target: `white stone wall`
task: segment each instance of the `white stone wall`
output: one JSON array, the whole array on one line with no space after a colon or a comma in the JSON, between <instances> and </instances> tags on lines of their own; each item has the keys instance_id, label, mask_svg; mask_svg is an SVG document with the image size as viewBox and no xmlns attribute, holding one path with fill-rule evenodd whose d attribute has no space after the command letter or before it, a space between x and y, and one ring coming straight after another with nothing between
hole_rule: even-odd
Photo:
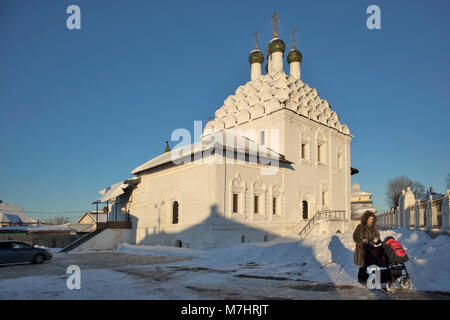
<instances>
[{"instance_id":1,"label":"white stone wall","mask_svg":"<svg viewBox=\"0 0 450 320\"><path fill-rule=\"evenodd\" d=\"M433 200L431 197L425 202L415 200L414 195L408 186L407 191L403 190L399 200L399 207L378 213L377 216L379 226L383 228L393 228L400 227L404 228L430 231L435 232L441 232L448 233L449 231L450 201L450 190L447 189L446 194L443 198Z\"/></svg>"}]
</instances>

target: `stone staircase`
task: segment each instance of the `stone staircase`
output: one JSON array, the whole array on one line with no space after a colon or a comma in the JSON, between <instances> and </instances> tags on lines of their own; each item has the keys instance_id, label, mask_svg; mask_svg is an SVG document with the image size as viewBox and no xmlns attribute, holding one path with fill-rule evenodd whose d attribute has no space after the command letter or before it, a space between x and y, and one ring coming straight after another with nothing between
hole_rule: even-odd
<instances>
[{"instance_id":1,"label":"stone staircase","mask_svg":"<svg viewBox=\"0 0 450 320\"><path fill-rule=\"evenodd\" d=\"M76 248L87 241L100 233L106 229L103 228L101 229L97 229L80 238L66 246L67 247L62 248L60 252L68 252Z\"/></svg>"},{"instance_id":2,"label":"stone staircase","mask_svg":"<svg viewBox=\"0 0 450 320\"><path fill-rule=\"evenodd\" d=\"M312 218L300 224L298 228L294 228L295 233L299 239L303 239L308 236L319 221L327 220L330 221L344 221L346 212L342 210L323 210L317 212Z\"/></svg>"}]
</instances>

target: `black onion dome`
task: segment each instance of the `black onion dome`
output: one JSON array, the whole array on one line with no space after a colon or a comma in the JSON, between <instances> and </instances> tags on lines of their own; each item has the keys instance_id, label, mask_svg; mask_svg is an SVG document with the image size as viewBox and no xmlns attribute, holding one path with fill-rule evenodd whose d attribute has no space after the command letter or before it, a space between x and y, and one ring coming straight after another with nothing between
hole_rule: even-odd
<instances>
[{"instance_id":1,"label":"black onion dome","mask_svg":"<svg viewBox=\"0 0 450 320\"><path fill-rule=\"evenodd\" d=\"M268 55L272 54L274 52L280 52L284 53L285 49L285 46L284 41L278 38L275 38L271 40L268 45L267 50Z\"/></svg>"},{"instance_id":2,"label":"black onion dome","mask_svg":"<svg viewBox=\"0 0 450 320\"><path fill-rule=\"evenodd\" d=\"M251 51L250 55L249 56L249 64L258 63L262 64L264 60L264 56L260 50L254 49L256 50Z\"/></svg>"},{"instance_id":3,"label":"black onion dome","mask_svg":"<svg viewBox=\"0 0 450 320\"><path fill-rule=\"evenodd\" d=\"M301 63L302 61L302 55L300 51L294 48L289 52L289 53L287 57L287 61L289 65L292 62L297 62Z\"/></svg>"}]
</instances>

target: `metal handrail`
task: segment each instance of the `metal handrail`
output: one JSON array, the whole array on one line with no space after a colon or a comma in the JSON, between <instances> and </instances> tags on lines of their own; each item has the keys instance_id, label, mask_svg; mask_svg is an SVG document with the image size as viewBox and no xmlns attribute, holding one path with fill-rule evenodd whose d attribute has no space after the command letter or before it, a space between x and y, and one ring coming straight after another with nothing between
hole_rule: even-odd
<instances>
[{"instance_id":1,"label":"metal handrail","mask_svg":"<svg viewBox=\"0 0 450 320\"><path fill-rule=\"evenodd\" d=\"M307 235L317 221L322 220L337 220L335 221L345 220L345 212L347 211L341 210L324 210L316 212L316 213L308 222L298 234L300 238ZM304 233L304 235L301 234Z\"/></svg>"}]
</instances>

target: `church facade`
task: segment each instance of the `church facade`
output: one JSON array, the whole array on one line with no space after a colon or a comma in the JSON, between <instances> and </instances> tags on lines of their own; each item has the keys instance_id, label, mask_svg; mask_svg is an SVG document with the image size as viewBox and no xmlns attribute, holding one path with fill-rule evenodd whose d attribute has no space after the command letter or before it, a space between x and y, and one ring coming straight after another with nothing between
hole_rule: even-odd
<instances>
[{"instance_id":1,"label":"church facade","mask_svg":"<svg viewBox=\"0 0 450 320\"><path fill-rule=\"evenodd\" d=\"M205 125L200 142L166 152L133 170L134 184L118 184L121 188L111 203L111 212L121 212L122 220L126 215L132 222L131 243L206 248L229 246L245 242L256 242L269 241L278 237L295 238L317 212L340 212L341 221L351 221L351 191L350 144L352 136L347 125L342 124L337 114L318 93L301 79L302 54L295 47L287 53L288 75L283 70L285 43L274 32L274 37L267 46L266 74L261 73L264 55L257 47L249 53L250 81L238 87L233 95L229 96L215 113L215 117ZM337 232L332 227L328 232Z\"/></svg>"}]
</instances>

